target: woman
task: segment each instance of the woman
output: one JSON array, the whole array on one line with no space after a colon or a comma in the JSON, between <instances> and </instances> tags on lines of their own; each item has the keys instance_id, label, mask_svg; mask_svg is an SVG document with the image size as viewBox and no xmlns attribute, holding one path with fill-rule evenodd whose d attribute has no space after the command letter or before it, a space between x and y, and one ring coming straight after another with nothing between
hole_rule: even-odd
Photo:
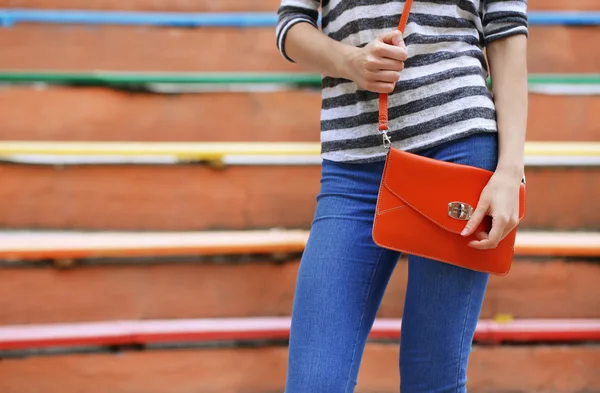
<instances>
[{"instance_id":1,"label":"woman","mask_svg":"<svg viewBox=\"0 0 600 393\"><path fill-rule=\"evenodd\" d=\"M528 31L525 0L414 0L404 36L396 29L404 1L391 0L283 0L278 13L277 44L283 56L309 70L323 74L321 122L322 164L321 190L310 235L299 269L293 308L286 393L353 393L363 351L387 284L400 254L374 245L371 234L375 208L386 153L377 130L378 93L389 93L389 133L393 146L431 158L474 166L495 171L479 200L475 213L466 225L462 235L474 237L469 246L479 249L494 248L518 223L518 190L523 175L527 101L526 39ZM409 256L408 281L401 334L400 375L402 393L466 392L466 366L488 279L486 274L419 257ZM493 226L489 233L473 233L485 215L492 216ZM493 81L492 93L485 84L488 74ZM322 14L321 29L316 28L320 7ZM483 53L486 48L490 71Z\"/></svg>"}]
</instances>

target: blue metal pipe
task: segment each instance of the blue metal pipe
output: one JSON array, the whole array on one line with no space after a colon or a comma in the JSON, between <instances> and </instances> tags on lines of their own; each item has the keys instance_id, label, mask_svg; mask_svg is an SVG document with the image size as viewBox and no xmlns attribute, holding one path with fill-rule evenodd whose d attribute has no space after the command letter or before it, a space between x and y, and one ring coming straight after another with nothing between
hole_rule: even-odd
<instances>
[{"instance_id":1,"label":"blue metal pipe","mask_svg":"<svg viewBox=\"0 0 600 393\"><path fill-rule=\"evenodd\" d=\"M94 25L110 24L115 25L143 25L185 27L274 27L277 21L275 12L213 13L144 12L106 11L52 10L17 9L0 9L0 26L9 27L17 23L87 24ZM581 11L559 12L529 12L529 21L531 25L600 25L600 12L585 12Z\"/></svg>"},{"instance_id":2,"label":"blue metal pipe","mask_svg":"<svg viewBox=\"0 0 600 393\"><path fill-rule=\"evenodd\" d=\"M600 12L572 11L564 11L560 12L554 11L540 11L536 12L528 12L529 20L530 25L578 25L585 26L583 25L593 26L600 25Z\"/></svg>"},{"instance_id":3,"label":"blue metal pipe","mask_svg":"<svg viewBox=\"0 0 600 393\"><path fill-rule=\"evenodd\" d=\"M163 12L127 12L105 11L35 10L0 9L0 24L7 27L20 22L35 23L70 24L79 24L100 25L104 24L119 25L143 25L185 27L271 27L275 25L278 17L273 13L187 13Z\"/></svg>"}]
</instances>

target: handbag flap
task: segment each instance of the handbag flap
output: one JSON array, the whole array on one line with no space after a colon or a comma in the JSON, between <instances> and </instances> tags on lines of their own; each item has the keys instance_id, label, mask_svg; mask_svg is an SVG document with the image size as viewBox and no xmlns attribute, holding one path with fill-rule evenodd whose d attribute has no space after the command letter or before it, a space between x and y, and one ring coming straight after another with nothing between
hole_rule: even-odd
<instances>
[{"instance_id":1,"label":"handbag flap","mask_svg":"<svg viewBox=\"0 0 600 393\"><path fill-rule=\"evenodd\" d=\"M382 181L387 190L400 200L429 220L445 230L458 234L463 230L467 222L448 216L448 204L454 202L466 203L475 209L479 200L481 192L487 184L494 172L470 166L437 160L402 151L392 147L388 154L385 170ZM520 195L520 205L519 220L523 218L525 213L524 184L521 184ZM488 231L491 227L491 217L486 217L478 230Z\"/></svg>"}]
</instances>

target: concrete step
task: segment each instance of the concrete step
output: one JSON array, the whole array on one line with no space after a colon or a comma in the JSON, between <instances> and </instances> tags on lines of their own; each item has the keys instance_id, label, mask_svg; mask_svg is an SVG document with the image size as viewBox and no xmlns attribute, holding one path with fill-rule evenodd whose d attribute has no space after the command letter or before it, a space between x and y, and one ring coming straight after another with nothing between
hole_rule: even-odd
<instances>
[{"instance_id":1,"label":"concrete step","mask_svg":"<svg viewBox=\"0 0 600 393\"><path fill-rule=\"evenodd\" d=\"M104 26L91 28L83 25L18 24L11 28L3 30L0 40L4 55L0 59L0 69L25 70L73 70L162 71L302 71L299 66L285 61L275 47L274 28L209 28L189 29L156 27ZM528 67L530 73L594 73L600 69L600 60L594 51L589 50L588 42L596 41L598 34L598 27L531 26L528 50ZM157 51L156 48L169 48L169 51ZM250 39L252 45L247 44Z\"/></svg>"},{"instance_id":2,"label":"concrete step","mask_svg":"<svg viewBox=\"0 0 600 393\"><path fill-rule=\"evenodd\" d=\"M0 226L15 229L87 229L110 230L185 230L254 229L278 227L309 229L314 213L315 198L319 191L320 166L235 166L219 169L196 165L118 165L60 166L0 165L0 174L4 184L0 191L0 199L14 201L10 204L0 205ZM596 209L600 183L600 167L530 167L525 171L528 183L527 212L522 229L600 230L600 210Z\"/></svg>"},{"instance_id":3,"label":"concrete step","mask_svg":"<svg viewBox=\"0 0 600 393\"><path fill-rule=\"evenodd\" d=\"M47 266L2 268L0 275L5 280L0 289L0 324L43 323L93 321L116 319L147 319L255 316L278 316L290 314L298 265L298 257L276 263L269 257L242 259L208 259L220 263L192 263L174 258L164 258L153 263L97 263L75 269L52 269ZM484 318L506 315L522 318L600 318L598 281L600 277L600 268L595 258L574 261L569 258L518 258L507 277L491 277L482 312ZM398 318L402 316L407 280L407 259L401 259L392 277L379 311L382 317Z\"/></svg>"},{"instance_id":4,"label":"concrete step","mask_svg":"<svg viewBox=\"0 0 600 393\"><path fill-rule=\"evenodd\" d=\"M133 392L156 393L259 393L280 392L284 390L287 365L287 350L281 346L249 349L224 348L196 350L164 350L87 355L65 355L0 361L0 390L7 392L32 393L62 393L66 390L90 393L129 393ZM597 374L598 347L594 345L575 346L493 347L475 346L469 362L468 387L470 393L572 393L600 391L600 384ZM399 384L398 369L399 345L371 343L367 345L358 379L357 393L397 393Z\"/></svg>"},{"instance_id":5,"label":"concrete step","mask_svg":"<svg viewBox=\"0 0 600 393\"><path fill-rule=\"evenodd\" d=\"M0 274L4 283L0 288L0 325L134 319L209 318L276 316L290 315L299 260L306 238L305 231L238 232L210 233L0 233ZM598 233L541 233L520 231L516 249L517 255L510 273L504 277L491 277L482 312L482 318L493 318L499 315L518 318L600 318L599 297L600 265L594 262L600 255ZM384 318L398 318L402 316L407 277L407 261L402 257L390 281L378 315ZM43 261L56 260L54 265Z\"/></svg>"},{"instance_id":6,"label":"concrete step","mask_svg":"<svg viewBox=\"0 0 600 393\"><path fill-rule=\"evenodd\" d=\"M4 139L51 141L252 141L319 142L321 94L309 91L292 91L265 93L226 93L167 95L138 94L102 88L80 88L56 87L42 90L31 87L14 87L0 90L0 116L3 120L1 134ZM527 138L531 141L598 141L600 118L600 96L569 96L530 94ZM31 108L38 108L35 116L31 116ZM235 116L231 116L231 108L235 108Z\"/></svg>"}]
</instances>

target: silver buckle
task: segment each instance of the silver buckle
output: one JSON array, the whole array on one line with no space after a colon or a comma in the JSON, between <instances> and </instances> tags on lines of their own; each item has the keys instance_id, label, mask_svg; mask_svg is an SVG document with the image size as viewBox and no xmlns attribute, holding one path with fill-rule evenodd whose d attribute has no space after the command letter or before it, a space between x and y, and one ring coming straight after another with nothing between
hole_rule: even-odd
<instances>
[{"instance_id":1,"label":"silver buckle","mask_svg":"<svg viewBox=\"0 0 600 393\"><path fill-rule=\"evenodd\" d=\"M466 203L462 202L452 202L448 204L448 215L452 218L459 220L469 220L474 212L474 208L470 205Z\"/></svg>"}]
</instances>

